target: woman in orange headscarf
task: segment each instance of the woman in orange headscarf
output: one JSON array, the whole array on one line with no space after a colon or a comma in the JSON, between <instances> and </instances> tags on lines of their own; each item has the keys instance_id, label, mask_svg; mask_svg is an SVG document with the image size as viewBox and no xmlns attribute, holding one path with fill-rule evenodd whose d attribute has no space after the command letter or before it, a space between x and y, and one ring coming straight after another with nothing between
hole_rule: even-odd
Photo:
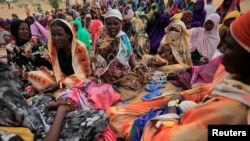
<instances>
[{"instance_id":1,"label":"woman in orange headscarf","mask_svg":"<svg viewBox=\"0 0 250 141\"><path fill-rule=\"evenodd\" d=\"M52 71L48 70L32 71L28 73L27 78L37 90L42 91L46 93L58 94L67 87L69 87L75 84L87 79L91 72L90 67L90 63L88 51L86 45L76 39L76 36L72 26L64 20L57 19L51 22L50 28L48 44L48 48L52 66Z\"/></svg>"}]
</instances>

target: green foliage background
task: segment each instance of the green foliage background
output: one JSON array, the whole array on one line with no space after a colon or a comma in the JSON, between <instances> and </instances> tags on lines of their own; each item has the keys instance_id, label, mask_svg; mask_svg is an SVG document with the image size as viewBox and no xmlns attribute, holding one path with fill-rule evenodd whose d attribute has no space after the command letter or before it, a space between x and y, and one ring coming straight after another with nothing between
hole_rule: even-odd
<instances>
[{"instance_id":1,"label":"green foliage background","mask_svg":"<svg viewBox=\"0 0 250 141\"><path fill-rule=\"evenodd\" d=\"M63 0L48 0L50 5L54 8L57 9L58 9L60 4L62 1Z\"/></svg>"}]
</instances>

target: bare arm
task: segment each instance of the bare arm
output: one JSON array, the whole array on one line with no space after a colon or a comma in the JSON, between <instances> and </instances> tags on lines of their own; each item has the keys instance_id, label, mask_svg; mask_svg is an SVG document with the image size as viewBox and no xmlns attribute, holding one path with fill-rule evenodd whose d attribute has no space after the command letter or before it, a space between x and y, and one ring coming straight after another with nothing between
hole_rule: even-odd
<instances>
[{"instance_id":1,"label":"bare arm","mask_svg":"<svg viewBox=\"0 0 250 141\"><path fill-rule=\"evenodd\" d=\"M129 59L129 63L132 69L136 66L136 62L134 54L132 55L131 55Z\"/></svg>"},{"instance_id":2,"label":"bare arm","mask_svg":"<svg viewBox=\"0 0 250 141\"><path fill-rule=\"evenodd\" d=\"M60 105L58 106L60 107L58 107L56 115L52 124L49 131L48 132L44 138L43 141L54 141L59 140L60 134L62 127L63 121L66 115L71 109L72 108L68 105L64 104Z\"/></svg>"}]
</instances>

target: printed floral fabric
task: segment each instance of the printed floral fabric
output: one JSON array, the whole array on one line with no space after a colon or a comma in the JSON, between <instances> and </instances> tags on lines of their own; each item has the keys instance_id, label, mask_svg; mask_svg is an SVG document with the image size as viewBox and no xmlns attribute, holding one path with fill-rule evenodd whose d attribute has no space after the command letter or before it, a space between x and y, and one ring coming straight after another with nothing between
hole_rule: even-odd
<instances>
[{"instance_id":1,"label":"printed floral fabric","mask_svg":"<svg viewBox=\"0 0 250 141\"><path fill-rule=\"evenodd\" d=\"M24 92L25 88L30 85L26 79L25 80L26 73L30 71L37 70L39 67L44 66L51 69L51 65L49 61L49 56L46 43L40 40L36 37L32 37L29 42L28 42L22 46L18 47L15 43L15 40L11 40L11 42L6 46L7 56L7 63L17 70L19 74L21 88L20 90L25 93L23 93L25 97L29 97L29 94Z\"/></svg>"},{"instance_id":2,"label":"printed floral fabric","mask_svg":"<svg viewBox=\"0 0 250 141\"><path fill-rule=\"evenodd\" d=\"M129 64L129 59L132 54L133 54L131 45L128 38L125 34L120 37L112 38L107 35L103 33L99 37L96 42L96 66L95 75L99 77L103 75L104 73L108 73L108 75L111 81L117 80L117 79L122 77L123 75L127 75L129 70L131 69L131 68Z\"/></svg>"}]
</instances>

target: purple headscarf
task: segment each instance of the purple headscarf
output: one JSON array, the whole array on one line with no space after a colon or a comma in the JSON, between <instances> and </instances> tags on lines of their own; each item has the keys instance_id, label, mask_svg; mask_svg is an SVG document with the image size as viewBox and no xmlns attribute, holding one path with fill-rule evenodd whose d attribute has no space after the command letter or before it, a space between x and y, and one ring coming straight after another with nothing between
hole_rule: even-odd
<instances>
[{"instance_id":1,"label":"purple headscarf","mask_svg":"<svg viewBox=\"0 0 250 141\"><path fill-rule=\"evenodd\" d=\"M4 20L0 20L0 27L3 27L5 25L5 21Z\"/></svg>"},{"instance_id":2,"label":"purple headscarf","mask_svg":"<svg viewBox=\"0 0 250 141\"><path fill-rule=\"evenodd\" d=\"M151 32L149 36L150 42L150 53L154 54L157 53L157 49L159 48L160 42L164 35L165 35L165 30L163 29L169 25L170 21L170 16L166 13L165 13L161 15L156 24Z\"/></svg>"},{"instance_id":3,"label":"purple headscarf","mask_svg":"<svg viewBox=\"0 0 250 141\"><path fill-rule=\"evenodd\" d=\"M193 14L192 27L202 27L205 21L206 15L206 10L204 9L205 3L204 5L204 0L197 0L195 4L196 6L196 4L200 4L202 8L200 10L196 11L194 7Z\"/></svg>"}]
</instances>

